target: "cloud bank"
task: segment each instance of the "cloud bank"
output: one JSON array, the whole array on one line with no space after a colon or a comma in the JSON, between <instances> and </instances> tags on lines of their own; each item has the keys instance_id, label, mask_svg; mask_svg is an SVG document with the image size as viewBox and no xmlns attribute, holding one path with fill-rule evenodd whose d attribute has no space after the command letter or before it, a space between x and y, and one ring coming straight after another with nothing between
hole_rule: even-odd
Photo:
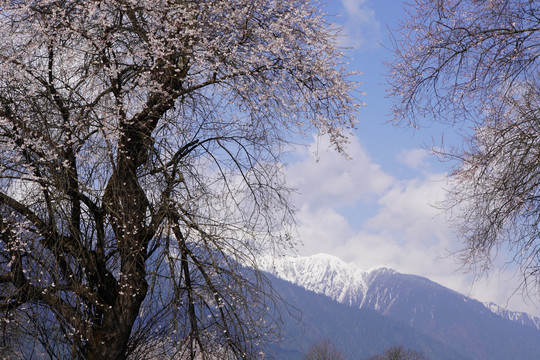
<instances>
[{"instance_id":1,"label":"cloud bank","mask_svg":"<svg viewBox=\"0 0 540 360\"><path fill-rule=\"evenodd\" d=\"M527 311L537 315L540 311L529 304L525 304L520 296L512 297L518 280L511 271L495 272L492 277L475 279L471 274L460 270L460 266L453 255L459 248L459 242L448 225L444 213L434 205L444 199L446 182L444 173L431 173L426 163L428 153L421 149L405 150L397 156L403 165L417 170L415 177L410 179L397 179L385 171L383 166L373 160L357 138L353 138L348 150L351 160L347 160L336 152L328 149L328 139L318 137L308 147L298 148L296 161L287 167L287 179L298 191L293 200L297 209L298 231L303 244L298 250L301 255L328 253L366 269L381 266L387 266L401 272L424 276L471 297L484 301L492 301L513 310Z\"/></svg>"},{"instance_id":2,"label":"cloud bank","mask_svg":"<svg viewBox=\"0 0 540 360\"><path fill-rule=\"evenodd\" d=\"M342 22L346 36L342 40L343 47L353 47L359 49L368 49L377 46L381 36L381 25L376 16L375 10L369 5L368 1L362 0L341 0L341 4L343 8L342 14L344 18Z\"/></svg>"}]
</instances>

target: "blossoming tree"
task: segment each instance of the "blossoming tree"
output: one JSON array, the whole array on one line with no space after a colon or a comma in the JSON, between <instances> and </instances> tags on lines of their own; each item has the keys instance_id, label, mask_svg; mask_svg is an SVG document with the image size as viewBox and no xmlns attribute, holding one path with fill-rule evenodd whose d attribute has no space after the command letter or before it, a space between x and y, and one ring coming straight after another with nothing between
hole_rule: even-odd
<instances>
[{"instance_id":1,"label":"blossoming tree","mask_svg":"<svg viewBox=\"0 0 540 360\"><path fill-rule=\"evenodd\" d=\"M256 270L256 256L261 252L293 245L287 229L292 217L280 162L289 141L311 130L329 135L337 150L342 152L348 130L354 127L357 105L351 93L355 86L344 72L336 42L337 32L325 20L316 1L304 0L7 0L0 4L0 305L5 356L102 359L146 358L153 356L167 358L255 358L273 325L266 309L273 298L263 277Z\"/></svg>"},{"instance_id":2,"label":"blossoming tree","mask_svg":"<svg viewBox=\"0 0 540 360\"><path fill-rule=\"evenodd\" d=\"M421 126L428 119L450 124L459 128L465 144L443 152L443 156L457 164L450 176L451 184L447 200L443 205L463 242L462 260L473 268L484 270L491 269L494 258L503 253L508 261L519 269L523 277L522 288L540 294L540 174L539 170L540 148L540 2L527 0L442 0L438 1L416 0L407 8L409 12L395 45L395 59L389 65L390 94L397 100L394 109L397 121Z\"/></svg>"}]
</instances>

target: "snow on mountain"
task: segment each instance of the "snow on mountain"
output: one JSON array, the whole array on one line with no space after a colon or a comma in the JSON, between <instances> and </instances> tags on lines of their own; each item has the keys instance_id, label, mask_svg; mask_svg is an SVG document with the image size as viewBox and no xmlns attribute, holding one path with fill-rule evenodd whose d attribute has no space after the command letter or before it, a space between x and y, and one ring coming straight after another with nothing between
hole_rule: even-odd
<instances>
[{"instance_id":1,"label":"snow on mountain","mask_svg":"<svg viewBox=\"0 0 540 360\"><path fill-rule=\"evenodd\" d=\"M309 257L285 257L277 259L266 259L261 266L263 270L306 289L326 296L338 302L363 311L375 311L423 335L427 336L476 360L496 360L517 359L526 360L537 358L540 351L540 333L538 329L538 320L526 314L507 311L494 305L488 306L442 286L426 278L414 275L402 274L387 268L381 268L365 271L354 265L346 263L333 256L323 254ZM388 338L395 343L401 343L401 337Z\"/></svg>"},{"instance_id":2,"label":"snow on mountain","mask_svg":"<svg viewBox=\"0 0 540 360\"><path fill-rule=\"evenodd\" d=\"M532 327L536 328L540 330L540 318L531 315L524 312L518 312L510 311L493 303L493 302L483 304L495 314L503 318L513 321L517 322L525 326Z\"/></svg>"},{"instance_id":3,"label":"snow on mountain","mask_svg":"<svg viewBox=\"0 0 540 360\"><path fill-rule=\"evenodd\" d=\"M356 307L373 309L384 314L389 314L399 297L415 297L414 293L418 293L418 287L421 286L429 291L434 288L443 288L442 286L420 276L401 274L393 270L384 267L371 269L366 271L351 263L347 263L334 256L326 254L319 254L307 257L295 256L276 258L265 258L262 262L262 270L269 272L280 278L291 282L304 288L329 297L341 303ZM482 305L491 312L496 315L523 325L540 329L540 319L526 313L509 311L492 303ZM465 302L473 300L454 292L458 298L462 297ZM431 310L421 309L428 312ZM409 298L409 302L414 300Z\"/></svg>"},{"instance_id":4,"label":"snow on mountain","mask_svg":"<svg viewBox=\"0 0 540 360\"><path fill-rule=\"evenodd\" d=\"M320 254L308 257L283 257L278 259L272 258L265 258L262 266L262 270L269 272L280 278L291 282L314 292L325 295L341 303L360 307L364 296L368 288L369 273L362 270L351 264L346 263L334 256L323 254Z\"/></svg>"},{"instance_id":5,"label":"snow on mountain","mask_svg":"<svg viewBox=\"0 0 540 360\"><path fill-rule=\"evenodd\" d=\"M262 269L278 277L317 293L325 295L341 303L356 307L368 307L384 313L386 308L392 304L392 297L400 296L388 282L396 281L396 275L402 275L391 269L385 267L363 270L351 263L347 263L334 256L326 254L319 254L307 257L296 256L276 258L264 258Z\"/></svg>"}]
</instances>

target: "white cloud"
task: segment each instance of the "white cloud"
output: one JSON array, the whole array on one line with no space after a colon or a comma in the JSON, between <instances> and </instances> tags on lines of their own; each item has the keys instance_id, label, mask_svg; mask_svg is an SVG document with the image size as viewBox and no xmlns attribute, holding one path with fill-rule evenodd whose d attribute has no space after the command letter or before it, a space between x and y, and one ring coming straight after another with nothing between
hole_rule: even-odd
<instances>
[{"instance_id":1,"label":"white cloud","mask_svg":"<svg viewBox=\"0 0 540 360\"><path fill-rule=\"evenodd\" d=\"M347 240L342 248L338 249L342 256L349 257L345 260L353 260L365 268L382 265L391 267L399 271L431 277L440 274L446 274L457 267L453 260L449 255L451 251L455 251L455 240L440 211L432 206L431 202L443 200L442 176L432 176L431 178L397 182L383 195L378 200L379 207L376 213L364 222L363 229Z\"/></svg>"},{"instance_id":2,"label":"white cloud","mask_svg":"<svg viewBox=\"0 0 540 360\"><path fill-rule=\"evenodd\" d=\"M404 150L398 154L397 160L399 161L412 169L418 169L422 167L426 167L425 159L430 155L429 151L425 149L410 149L408 150Z\"/></svg>"},{"instance_id":3,"label":"white cloud","mask_svg":"<svg viewBox=\"0 0 540 360\"><path fill-rule=\"evenodd\" d=\"M440 209L436 208L436 204L442 201L445 197L444 182L444 174L434 174L426 178L414 179L395 183L392 188L379 198L380 211L366 222L366 228L373 231L393 231L396 236L412 241L425 243L433 239L447 238L450 233L446 223L444 215Z\"/></svg>"},{"instance_id":4,"label":"white cloud","mask_svg":"<svg viewBox=\"0 0 540 360\"><path fill-rule=\"evenodd\" d=\"M372 201L385 192L395 180L390 176L381 170L380 166L372 161L365 150L354 137L347 150L350 160L330 149L330 144L327 137L317 138L308 148L298 148L300 160L288 167L287 176L290 185L300 191L296 201L299 206L309 204L310 208L316 207L321 208L325 207L338 208L345 206L354 206L360 201Z\"/></svg>"},{"instance_id":5,"label":"white cloud","mask_svg":"<svg viewBox=\"0 0 540 360\"><path fill-rule=\"evenodd\" d=\"M387 174L372 160L356 138L353 138L348 150L353 160L346 160L334 151L326 151L328 141L321 138L316 156L317 141L307 149L302 149L299 161L288 167L287 176L293 186L297 187L301 193L295 200L299 210L297 216L300 236L305 244L301 252L308 254L323 252L333 253L347 261L355 261L365 267L380 265L392 266L398 270L418 273L423 270L434 266L440 257L449 255L447 249L452 234L446 225L444 216L429 203L443 200L444 194L442 187L444 175L432 175L427 178L399 181ZM359 214L374 205L376 210L367 216ZM358 223L362 223L361 230L352 230L357 227ZM429 266L423 266L421 261L429 261ZM403 256L405 249L409 257Z\"/></svg>"},{"instance_id":6,"label":"white cloud","mask_svg":"<svg viewBox=\"0 0 540 360\"><path fill-rule=\"evenodd\" d=\"M298 227L299 235L303 242L303 246L299 249L302 254L313 254L322 253L335 254L336 247L343 246L344 242L354 236L354 232L349 225L346 218L331 208L325 208L311 209L308 205L304 205L297 214Z\"/></svg>"},{"instance_id":7,"label":"white cloud","mask_svg":"<svg viewBox=\"0 0 540 360\"><path fill-rule=\"evenodd\" d=\"M375 10L364 0L341 0L345 13L344 26L347 37L344 41L344 45L358 48L365 47L372 47L378 45L378 41L380 40L380 30L381 26L379 21L377 20Z\"/></svg>"},{"instance_id":8,"label":"white cloud","mask_svg":"<svg viewBox=\"0 0 540 360\"><path fill-rule=\"evenodd\" d=\"M315 154L316 141L308 148L299 149L299 160L288 167L287 178L302 192L294 200L298 209L297 217L298 231L304 245L298 249L301 255L309 255L323 252L337 256L346 261L351 261L365 269L378 266L388 266L398 271L427 277L445 286L483 301L493 301L504 307L508 301L509 308L538 314L540 311L529 304L525 304L520 296L511 297L517 285L516 277L510 271L502 271L491 279L485 278L477 279L474 283L472 274L460 270L460 265L452 254L458 250L459 242L449 227L441 210L433 206L444 199L446 183L444 174L431 174L419 171L416 178L409 180L398 180L387 174L379 164L375 163L357 139L353 138L348 152L354 160L347 160L333 151L326 151L328 142L322 138L319 143L318 160ZM420 164L425 155L418 152L411 152L405 165Z\"/></svg>"}]
</instances>

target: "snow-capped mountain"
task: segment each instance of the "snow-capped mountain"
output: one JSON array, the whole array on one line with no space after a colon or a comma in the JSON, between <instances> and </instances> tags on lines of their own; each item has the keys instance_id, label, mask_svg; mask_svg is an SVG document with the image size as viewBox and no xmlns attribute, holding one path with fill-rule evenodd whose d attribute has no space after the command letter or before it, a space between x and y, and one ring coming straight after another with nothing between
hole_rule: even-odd
<instances>
[{"instance_id":1,"label":"snow-capped mountain","mask_svg":"<svg viewBox=\"0 0 540 360\"><path fill-rule=\"evenodd\" d=\"M509 320L514 321L526 326L532 327L540 330L540 318L537 317L524 312L516 312L508 310L491 302L483 304L495 314Z\"/></svg>"},{"instance_id":2,"label":"snow-capped mountain","mask_svg":"<svg viewBox=\"0 0 540 360\"><path fill-rule=\"evenodd\" d=\"M525 314L507 311L494 305L489 306L451 290L420 276L402 274L387 268L381 268L364 271L352 264L346 263L335 257L328 255L317 255L309 257L288 257L264 261L263 270L271 273L280 278L354 308L364 310L374 310L381 314L408 326L413 330L430 337L445 345L469 355L474 359L490 360L497 359L527 359L540 358L540 332L537 327L538 320Z\"/></svg>"},{"instance_id":3,"label":"snow-capped mountain","mask_svg":"<svg viewBox=\"0 0 540 360\"><path fill-rule=\"evenodd\" d=\"M387 312L397 297L409 295L395 292L389 281L398 281L403 282L404 278L451 291L425 278L413 275L401 274L385 267L376 268L369 270L363 270L351 263L347 263L337 257L327 254L318 254L307 257L293 256L276 259L267 258L263 262L263 270L283 279L317 293L325 295L341 303L362 308L371 308L383 313ZM499 306L492 303L483 303L485 307L498 316L528 326L540 329L540 318L531 315L524 312L514 312Z\"/></svg>"},{"instance_id":4,"label":"snow-capped mountain","mask_svg":"<svg viewBox=\"0 0 540 360\"><path fill-rule=\"evenodd\" d=\"M475 360L471 356L413 329L408 325L369 309L362 309L337 302L326 296L311 291L287 281L268 274L274 290L278 293L286 305L287 311L282 311L282 324L280 328L280 334L281 340L265 350L268 359L291 360L303 360L305 353L309 347L323 339L329 340L333 344L341 351L347 360L365 360L376 354L382 353L391 346L398 344L425 354L429 360Z\"/></svg>"},{"instance_id":5,"label":"snow-capped mountain","mask_svg":"<svg viewBox=\"0 0 540 360\"><path fill-rule=\"evenodd\" d=\"M389 284L389 280L396 281L403 276L413 278L419 282L427 281L434 284L428 280L417 276L400 274L393 270L385 267L363 270L353 264L345 262L334 256L326 254L319 254L307 257L299 257L266 258L263 262L262 269L278 277L317 293L325 295L341 303L360 308L367 307L385 313L397 297L407 295L396 293L394 287Z\"/></svg>"},{"instance_id":6,"label":"snow-capped mountain","mask_svg":"<svg viewBox=\"0 0 540 360\"><path fill-rule=\"evenodd\" d=\"M368 288L367 279L367 273L352 265L346 263L334 256L322 254L307 257L285 257L278 259L280 260L267 258L263 263L263 270L273 274L278 277L317 293L325 295L341 303L353 306L361 306L365 294Z\"/></svg>"}]
</instances>

